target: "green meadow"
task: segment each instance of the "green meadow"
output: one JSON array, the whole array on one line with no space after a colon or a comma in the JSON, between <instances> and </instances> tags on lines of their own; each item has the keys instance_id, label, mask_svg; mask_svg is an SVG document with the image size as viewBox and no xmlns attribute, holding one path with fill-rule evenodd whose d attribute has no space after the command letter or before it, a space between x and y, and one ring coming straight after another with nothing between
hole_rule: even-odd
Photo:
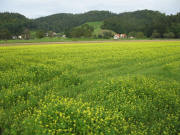
<instances>
[{"instance_id":1,"label":"green meadow","mask_svg":"<svg viewBox=\"0 0 180 135\"><path fill-rule=\"evenodd\" d=\"M0 134L5 135L60 135L64 134L69 135L84 135L89 134L93 135L97 134L112 135L125 135L129 134L136 135L176 135L180 134L180 47L180 41L122 41L120 42L92 43L85 43L36 45L12 46L0 47Z\"/></svg>"}]
</instances>

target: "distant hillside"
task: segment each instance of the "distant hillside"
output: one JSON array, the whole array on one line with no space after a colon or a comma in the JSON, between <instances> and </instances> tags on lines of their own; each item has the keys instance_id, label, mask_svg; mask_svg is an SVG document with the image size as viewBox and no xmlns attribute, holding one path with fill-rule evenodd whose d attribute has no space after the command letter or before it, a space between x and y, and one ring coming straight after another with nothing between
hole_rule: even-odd
<instances>
[{"instance_id":1,"label":"distant hillside","mask_svg":"<svg viewBox=\"0 0 180 135\"><path fill-rule=\"evenodd\" d=\"M161 36L158 37L163 37L163 35L164 33L173 32L176 34L176 37L180 36L180 14L168 16L164 14L157 11L146 10L143 10L139 11L122 13L116 16L105 19L104 24L102 27L106 29L110 29L118 33L124 33L128 34L130 32L142 32L146 35L145 36L149 37L151 36L153 32L157 33ZM179 29L179 31L176 30Z\"/></svg>"},{"instance_id":2,"label":"distant hillside","mask_svg":"<svg viewBox=\"0 0 180 135\"><path fill-rule=\"evenodd\" d=\"M79 26L83 24L87 23L95 28L94 34L96 35L103 30L111 30L117 33L123 33L130 34L136 33L136 36L140 31L140 35L143 35L147 37L162 38L180 38L180 12L175 15L166 15L157 11L145 10L139 10L141 11L128 12L119 14L115 14L108 11L92 11L80 14L75 14L61 13L35 19L29 19L22 15L17 13L0 13L0 39L5 39L5 37L10 37L14 35L19 35L26 31L31 30L35 31L42 30L43 32L52 31L59 33L63 32L67 33L75 27Z\"/></svg>"},{"instance_id":3,"label":"distant hillside","mask_svg":"<svg viewBox=\"0 0 180 135\"><path fill-rule=\"evenodd\" d=\"M32 20L31 20L20 14L16 13L11 13L5 12L7 13L0 13L0 30L4 29L8 30L11 34L16 35L20 34L20 32L21 34L24 28L28 28L31 29L36 27L32 25L34 24L33 23Z\"/></svg>"},{"instance_id":4,"label":"distant hillside","mask_svg":"<svg viewBox=\"0 0 180 135\"><path fill-rule=\"evenodd\" d=\"M4 13L0 13L0 25L1 25L9 23L21 23L28 20L26 17L20 14L16 13L10 13L6 12Z\"/></svg>"},{"instance_id":5,"label":"distant hillside","mask_svg":"<svg viewBox=\"0 0 180 135\"><path fill-rule=\"evenodd\" d=\"M72 29L74 27L78 26L87 22L103 21L104 20L110 17L112 17L116 15L108 11L91 11L86 13L80 14L70 14L64 13L52 15L46 17L42 17L34 20L36 25L39 29L47 30L51 30L57 32L64 32L64 31Z\"/></svg>"}]
</instances>

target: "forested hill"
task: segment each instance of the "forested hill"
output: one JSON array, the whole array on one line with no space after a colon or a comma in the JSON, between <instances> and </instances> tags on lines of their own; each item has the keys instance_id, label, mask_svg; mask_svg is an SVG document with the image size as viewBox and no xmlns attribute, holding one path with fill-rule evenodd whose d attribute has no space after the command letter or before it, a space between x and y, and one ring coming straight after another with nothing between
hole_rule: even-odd
<instances>
[{"instance_id":1,"label":"forested hill","mask_svg":"<svg viewBox=\"0 0 180 135\"><path fill-rule=\"evenodd\" d=\"M10 34L15 35L21 34L24 29L26 28L30 29L35 28L37 27L35 25L34 27L33 20L31 20L20 14L16 13L10 13L6 12L4 13L0 13L0 31L8 31Z\"/></svg>"},{"instance_id":2,"label":"forested hill","mask_svg":"<svg viewBox=\"0 0 180 135\"><path fill-rule=\"evenodd\" d=\"M45 32L49 31L53 31L58 33L68 31L79 25L89 22L95 22L99 21L103 22L102 29L108 29L114 31L118 33L125 33L131 36L138 37L137 34L141 37L166 38L180 38L180 12L175 15L166 15L157 11L145 10L140 10L142 11L129 12L118 14L112 13L108 11L92 11L80 14L75 14L61 13L35 19L29 19L22 15L17 13L0 13L0 39L10 38L14 35L19 35L26 31L31 30L35 31L42 30Z\"/></svg>"},{"instance_id":3,"label":"forested hill","mask_svg":"<svg viewBox=\"0 0 180 135\"><path fill-rule=\"evenodd\" d=\"M9 23L20 23L27 20L28 19L24 16L20 14L16 13L10 13L6 12L4 13L0 13L0 21L1 19L0 24Z\"/></svg>"},{"instance_id":4,"label":"forested hill","mask_svg":"<svg viewBox=\"0 0 180 135\"><path fill-rule=\"evenodd\" d=\"M170 16L161 13L157 11L145 10L140 10L142 11L138 11L132 12L122 13L116 16L108 18L104 21L104 25L102 27L106 29L110 29L118 33L127 33L125 34L131 33L133 36L133 33L138 32L143 32L145 36L149 37L153 34L151 33L155 33L155 35L159 37L163 37L163 34L166 33L172 32L174 33L176 37L180 37L180 13L178 13L175 15L168 15Z\"/></svg>"},{"instance_id":5,"label":"forested hill","mask_svg":"<svg viewBox=\"0 0 180 135\"><path fill-rule=\"evenodd\" d=\"M87 22L102 21L110 17L112 17L116 15L117 14L112 13L108 11L91 11L86 13L80 14L68 14L66 13L56 14L44 17L39 18L35 20L34 21L36 25L38 28L39 29L48 30L46 31L51 30L57 32L62 32L66 30L72 29L74 27L78 26Z\"/></svg>"}]
</instances>

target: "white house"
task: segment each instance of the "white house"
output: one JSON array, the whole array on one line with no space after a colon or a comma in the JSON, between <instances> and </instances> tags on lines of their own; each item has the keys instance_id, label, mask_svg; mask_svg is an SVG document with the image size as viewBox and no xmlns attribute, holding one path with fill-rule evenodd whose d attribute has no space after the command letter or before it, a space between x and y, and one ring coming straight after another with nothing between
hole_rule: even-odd
<instances>
[{"instance_id":1,"label":"white house","mask_svg":"<svg viewBox=\"0 0 180 135\"><path fill-rule=\"evenodd\" d=\"M126 38L128 36L125 34L120 34L120 38Z\"/></svg>"},{"instance_id":2,"label":"white house","mask_svg":"<svg viewBox=\"0 0 180 135\"><path fill-rule=\"evenodd\" d=\"M115 41L116 40L120 38L120 34L115 34L114 37Z\"/></svg>"},{"instance_id":3,"label":"white house","mask_svg":"<svg viewBox=\"0 0 180 135\"><path fill-rule=\"evenodd\" d=\"M128 36L125 34L115 34L114 37L114 39L126 38Z\"/></svg>"},{"instance_id":4,"label":"white house","mask_svg":"<svg viewBox=\"0 0 180 135\"><path fill-rule=\"evenodd\" d=\"M22 39L22 36L20 35L19 34L18 39Z\"/></svg>"}]
</instances>

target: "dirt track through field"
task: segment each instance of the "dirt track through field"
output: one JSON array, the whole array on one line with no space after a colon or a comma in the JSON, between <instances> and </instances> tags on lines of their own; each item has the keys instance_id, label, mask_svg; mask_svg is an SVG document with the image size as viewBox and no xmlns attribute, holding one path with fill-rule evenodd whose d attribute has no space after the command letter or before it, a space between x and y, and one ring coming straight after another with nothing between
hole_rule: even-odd
<instances>
[{"instance_id":1,"label":"dirt track through field","mask_svg":"<svg viewBox=\"0 0 180 135\"><path fill-rule=\"evenodd\" d=\"M0 47L13 46L17 46L32 45L43 45L58 44L72 44L87 43L98 43L113 42L154 42L159 41L157 42L163 41L161 42L168 41L180 41L180 40L110 40L106 41L106 40L104 41L78 41L62 42L48 42L32 43L6 43L0 44Z\"/></svg>"}]
</instances>

